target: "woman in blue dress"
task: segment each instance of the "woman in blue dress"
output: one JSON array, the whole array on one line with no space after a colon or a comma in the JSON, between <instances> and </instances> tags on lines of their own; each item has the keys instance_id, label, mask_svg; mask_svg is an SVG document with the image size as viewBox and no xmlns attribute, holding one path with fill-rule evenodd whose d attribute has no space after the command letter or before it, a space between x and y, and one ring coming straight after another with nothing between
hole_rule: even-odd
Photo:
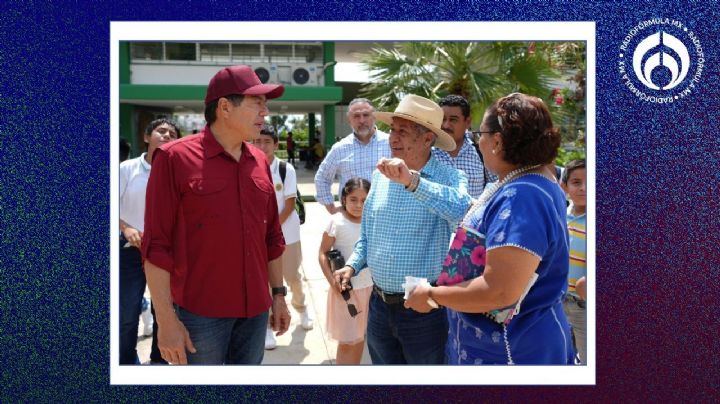
<instances>
[{"instance_id":1,"label":"woman in blue dress","mask_svg":"<svg viewBox=\"0 0 720 404\"><path fill-rule=\"evenodd\" d=\"M572 364L574 355L569 324L563 312L562 299L567 287L568 263L568 235L565 223L565 198L551 170L560 142L560 135L554 127L547 107L541 99L516 92L498 100L486 111L480 128L479 147L486 165L500 180L489 186L472 206L457 230L436 286L423 285L414 289L405 305L420 312L427 312L436 304L446 306L450 325L446 351L449 364Z\"/></svg>"}]
</instances>

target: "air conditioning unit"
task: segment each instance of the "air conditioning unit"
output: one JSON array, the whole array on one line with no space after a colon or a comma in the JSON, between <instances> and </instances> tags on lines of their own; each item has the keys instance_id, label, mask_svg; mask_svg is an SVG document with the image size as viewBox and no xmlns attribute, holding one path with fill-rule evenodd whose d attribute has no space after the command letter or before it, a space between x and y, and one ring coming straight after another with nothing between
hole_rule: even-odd
<instances>
[{"instance_id":1,"label":"air conditioning unit","mask_svg":"<svg viewBox=\"0 0 720 404\"><path fill-rule=\"evenodd\" d=\"M322 67L314 64L295 64L291 65L276 65L278 83L285 85L298 86L321 86L324 82L323 76L324 72Z\"/></svg>"},{"instance_id":2,"label":"air conditioning unit","mask_svg":"<svg viewBox=\"0 0 720 404\"><path fill-rule=\"evenodd\" d=\"M300 86L318 86L318 71L317 66L311 65L297 65L293 67L292 76L293 81L293 85Z\"/></svg>"},{"instance_id":3,"label":"air conditioning unit","mask_svg":"<svg viewBox=\"0 0 720 404\"><path fill-rule=\"evenodd\" d=\"M263 84L268 83L275 83L278 81L277 74L277 69L275 65L264 63L252 63L248 65L253 69L260 80Z\"/></svg>"}]
</instances>

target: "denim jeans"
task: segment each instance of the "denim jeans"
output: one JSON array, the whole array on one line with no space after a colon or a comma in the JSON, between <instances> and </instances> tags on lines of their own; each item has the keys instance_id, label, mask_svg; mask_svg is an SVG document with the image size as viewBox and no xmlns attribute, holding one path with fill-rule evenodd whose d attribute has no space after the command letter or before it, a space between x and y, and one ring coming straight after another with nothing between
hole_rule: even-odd
<instances>
[{"instance_id":1,"label":"denim jeans","mask_svg":"<svg viewBox=\"0 0 720 404\"><path fill-rule=\"evenodd\" d=\"M370 356L373 364L446 364L445 349L448 333L448 322L445 308L437 309L425 314L406 308L401 304L390 305L383 302L374 292L370 299L370 308L367 335L367 339Z\"/></svg>"},{"instance_id":2,"label":"denim jeans","mask_svg":"<svg viewBox=\"0 0 720 404\"><path fill-rule=\"evenodd\" d=\"M151 312L153 319L153 326L151 346L150 361L152 365L161 364L165 365L169 363L163 359L160 351L157 344L158 342L158 324L155 317L154 305L151 301Z\"/></svg>"},{"instance_id":3,"label":"denim jeans","mask_svg":"<svg viewBox=\"0 0 720 404\"><path fill-rule=\"evenodd\" d=\"M176 311L178 318L185 326L196 349L196 353L187 352L188 364L220 365L225 364L253 364L258 365L263 361L265 336L268 320L268 311L251 318L218 318L206 317L194 314L176 305Z\"/></svg>"},{"instance_id":4,"label":"denim jeans","mask_svg":"<svg viewBox=\"0 0 720 404\"><path fill-rule=\"evenodd\" d=\"M120 278L119 298L120 304L119 318L120 324L120 364L139 364L136 347L138 336L139 317L142 309L142 300L146 285L146 279L142 267L140 251L134 247L123 248L127 241L122 235L120 241L120 254L119 258Z\"/></svg>"}]
</instances>

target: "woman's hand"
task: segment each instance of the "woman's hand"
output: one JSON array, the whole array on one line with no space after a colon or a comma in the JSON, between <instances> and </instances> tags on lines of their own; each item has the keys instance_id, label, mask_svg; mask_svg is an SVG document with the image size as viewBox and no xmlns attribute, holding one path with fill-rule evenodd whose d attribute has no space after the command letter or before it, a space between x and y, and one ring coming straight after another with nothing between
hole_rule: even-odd
<instances>
[{"instance_id":1,"label":"woman's hand","mask_svg":"<svg viewBox=\"0 0 720 404\"><path fill-rule=\"evenodd\" d=\"M428 304L429 293L431 286L428 284L422 284L424 285L419 285L412 290L408 299L404 302L404 307L414 310L421 313L426 313L432 310L434 308Z\"/></svg>"}]
</instances>

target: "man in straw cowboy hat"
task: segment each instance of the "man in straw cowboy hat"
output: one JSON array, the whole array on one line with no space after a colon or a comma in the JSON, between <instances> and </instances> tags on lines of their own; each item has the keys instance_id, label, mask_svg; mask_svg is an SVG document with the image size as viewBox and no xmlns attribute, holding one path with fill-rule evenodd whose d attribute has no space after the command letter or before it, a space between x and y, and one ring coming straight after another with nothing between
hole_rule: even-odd
<instances>
[{"instance_id":1,"label":"man in straw cowboy hat","mask_svg":"<svg viewBox=\"0 0 720 404\"><path fill-rule=\"evenodd\" d=\"M414 95L404 97L394 112L375 112L376 119L391 125L389 140L392 158L380 160L372 178L372 187L365 204L360 237L345 267L336 273L336 280L346 289L352 275L369 266L375 285L371 299L368 327L368 348L374 364L444 364L448 322L444 307L423 314L404 308L403 285L406 276L425 278L432 283L436 281L442 267L452 232L465 213L471 202L466 177L459 171L441 163L431 155L432 145L445 150L455 150L456 144L452 137L442 130L443 110L433 101Z\"/></svg>"}]
</instances>

